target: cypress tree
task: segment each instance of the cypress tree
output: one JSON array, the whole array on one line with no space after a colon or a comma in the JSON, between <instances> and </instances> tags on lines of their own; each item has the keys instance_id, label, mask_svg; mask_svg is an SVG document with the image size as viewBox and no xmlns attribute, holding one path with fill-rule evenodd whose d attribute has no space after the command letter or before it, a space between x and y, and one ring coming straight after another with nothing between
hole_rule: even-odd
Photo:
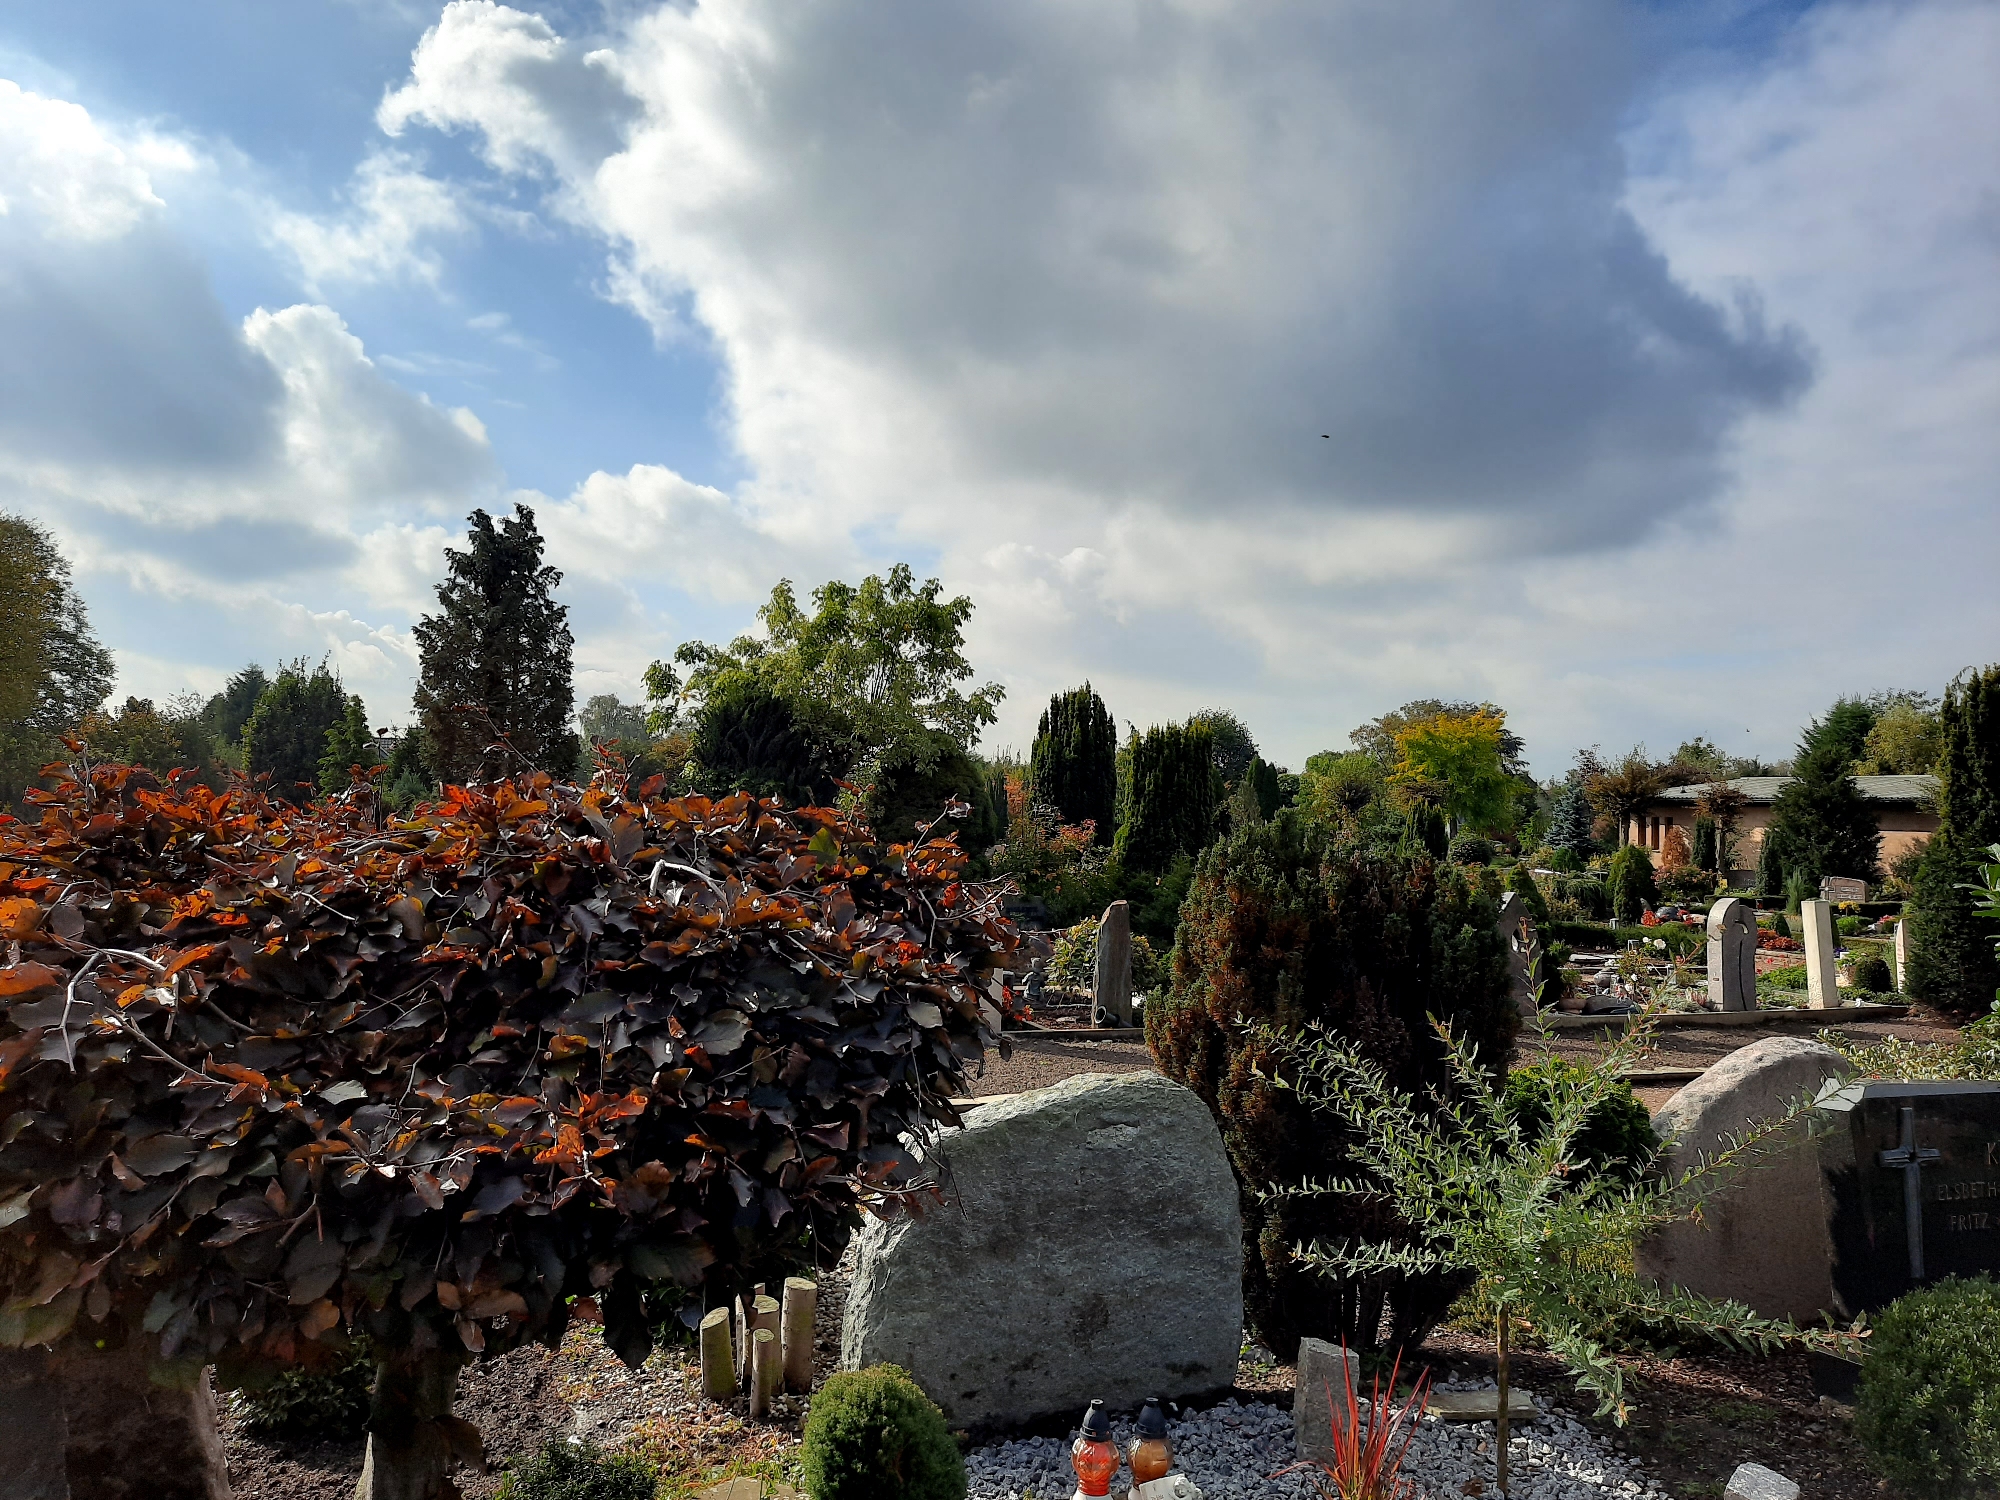
<instances>
[{"instance_id":1,"label":"cypress tree","mask_svg":"<svg viewBox=\"0 0 2000 1500\"><path fill-rule=\"evenodd\" d=\"M1128 815L1116 839L1116 850L1126 870L1164 871L1176 855L1195 855L1208 845L1214 833L1216 808L1211 733L1204 724L1188 724L1151 728L1132 745Z\"/></svg>"},{"instance_id":2,"label":"cypress tree","mask_svg":"<svg viewBox=\"0 0 2000 1500\"><path fill-rule=\"evenodd\" d=\"M309 673L303 658L281 666L278 676L264 689L243 731L245 771L252 776L270 775L270 795L288 801L309 801L318 783L330 733L348 713L348 700L339 678L324 661Z\"/></svg>"},{"instance_id":3,"label":"cypress tree","mask_svg":"<svg viewBox=\"0 0 2000 1500\"><path fill-rule=\"evenodd\" d=\"M1031 771L1036 800L1056 809L1065 823L1094 822L1098 842L1110 842L1115 827L1118 747L1115 724L1104 703L1087 681L1082 687L1053 696L1042 715L1032 750Z\"/></svg>"},{"instance_id":4,"label":"cypress tree","mask_svg":"<svg viewBox=\"0 0 2000 1500\"><path fill-rule=\"evenodd\" d=\"M1995 955L1996 925L1978 914L1972 894L1963 887L1976 881L1988 846L2000 842L2000 665L1966 675L1950 684L1941 712L1944 749L1940 764L1940 827L1925 848L1917 872L1907 921L1911 922L1909 992L1956 1014L1975 1014L1994 1004L2000 983L2000 962Z\"/></svg>"},{"instance_id":5,"label":"cypress tree","mask_svg":"<svg viewBox=\"0 0 2000 1500\"><path fill-rule=\"evenodd\" d=\"M1760 849L1757 870L1757 888L1760 896L1775 898L1784 895L1786 878L1783 853L1780 841L1774 828L1767 828Z\"/></svg>"},{"instance_id":6,"label":"cypress tree","mask_svg":"<svg viewBox=\"0 0 2000 1500\"><path fill-rule=\"evenodd\" d=\"M1282 804L1282 790L1278 768L1256 756L1252 761L1249 774L1249 779L1254 788L1259 809L1262 817L1267 820L1273 816Z\"/></svg>"},{"instance_id":7,"label":"cypress tree","mask_svg":"<svg viewBox=\"0 0 2000 1500\"><path fill-rule=\"evenodd\" d=\"M349 698L342 718L328 728L325 736L326 748L319 764L319 785L324 794L333 795L345 791L351 784L352 768L356 766L368 767L376 763L372 734L367 721L363 700L357 694Z\"/></svg>"},{"instance_id":8,"label":"cypress tree","mask_svg":"<svg viewBox=\"0 0 2000 1500\"><path fill-rule=\"evenodd\" d=\"M1861 794L1853 770L1874 719L1873 711L1856 700L1843 700L1809 728L1799 748L1794 777L1783 787L1774 805L1772 831L1779 841L1787 881L1803 881L1815 891L1824 876L1842 876L1874 879L1878 873L1880 838L1876 815Z\"/></svg>"},{"instance_id":9,"label":"cypress tree","mask_svg":"<svg viewBox=\"0 0 2000 1500\"><path fill-rule=\"evenodd\" d=\"M569 771L577 759L577 738L568 728L574 701L571 673L572 637L565 608L552 597L563 575L541 562L543 545L530 508L517 504L514 515L498 524L482 509L472 512L467 550L446 549L447 577L436 589L441 611L422 618L413 629L422 657L415 703L424 730L426 762L448 783L491 778L531 766Z\"/></svg>"}]
</instances>

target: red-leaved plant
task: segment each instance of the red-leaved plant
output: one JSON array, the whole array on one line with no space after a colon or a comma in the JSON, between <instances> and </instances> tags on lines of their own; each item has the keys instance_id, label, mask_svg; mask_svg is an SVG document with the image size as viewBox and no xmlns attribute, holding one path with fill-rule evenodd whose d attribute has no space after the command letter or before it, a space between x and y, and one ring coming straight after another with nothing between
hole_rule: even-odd
<instances>
[{"instance_id":1,"label":"red-leaved plant","mask_svg":"<svg viewBox=\"0 0 2000 1500\"><path fill-rule=\"evenodd\" d=\"M1412 1482L1398 1475L1427 1406L1429 1373L1420 1374L1408 1399L1399 1410L1392 1405L1400 1368L1400 1357L1392 1367L1388 1386L1390 1402L1385 1404L1379 1373L1373 1379L1365 1424L1352 1381L1343 1379L1345 1419L1340 1421L1338 1404L1327 1382L1327 1401L1336 1418L1331 1425L1332 1459L1307 1459L1277 1472L1272 1479L1303 1470L1318 1471L1312 1476L1322 1500L1403 1500L1414 1493Z\"/></svg>"}]
</instances>

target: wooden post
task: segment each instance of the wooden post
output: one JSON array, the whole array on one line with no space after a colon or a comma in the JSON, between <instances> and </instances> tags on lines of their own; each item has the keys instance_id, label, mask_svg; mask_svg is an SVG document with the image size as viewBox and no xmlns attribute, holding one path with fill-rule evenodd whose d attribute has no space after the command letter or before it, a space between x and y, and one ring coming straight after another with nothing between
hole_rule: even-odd
<instances>
[{"instance_id":1,"label":"wooden post","mask_svg":"<svg viewBox=\"0 0 2000 1500\"><path fill-rule=\"evenodd\" d=\"M764 1295L766 1285L759 1283L738 1297L735 1304L735 1365L738 1387L746 1387L749 1382L749 1363L751 1351L751 1334L755 1327L753 1305L756 1299Z\"/></svg>"},{"instance_id":2,"label":"wooden post","mask_svg":"<svg viewBox=\"0 0 2000 1500\"><path fill-rule=\"evenodd\" d=\"M737 1390L736 1366L731 1331L732 1313L726 1308L716 1308L705 1315L700 1326L700 1352L703 1392L710 1400L728 1402Z\"/></svg>"},{"instance_id":3,"label":"wooden post","mask_svg":"<svg viewBox=\"0 0 2000 1500\"><path fill-rule=\"evenodd\" d=\"M768 1415L771 1400L782 1372L777 1335L769 1328L757 1327L752 1334L750 1414L753 1418L762 1418Z\"/></svg>"},{"instance_id":4,"label":"wooden post","mask_svg":"<svg viewBox=\"0 0 2000 1500\"><path fill-rule=\"evenodd\" d=\"M792 1277L784 1281L782 1313L782 1344L783 1366L786 1388L795 1393L810 1393L812 1379L814 1326L816 1310L816 1283L804 1278Z\"/></svg>"},{"instance_id":5,"label":"wooden post","mask_svg":"<svg viewBox=\"0 0 2000 1500\"><path fill-rule=\"evenodd\" d=\"M1508 1494L1510 1429L1509 1412L1510 1395L1509 1362L1509 1319L1503 1303L1498 1322L1496 1345L1497 1390L1498 1400L1495 1430L1496 1436L1497 1490L1503 1498Z\"/></svg>"},{"instance_id":6,"label":"wooden post","mask_svg":"<svg viewBox=\"0 0 2000 1500\"><path fill-rule=\"evenodd\" d=\"M751 1310L751 1328L771 1331L774 1338L780 1338L780 1305L777 1299L760 1293L753 1299Z\"/></svg>"}]
</instances>

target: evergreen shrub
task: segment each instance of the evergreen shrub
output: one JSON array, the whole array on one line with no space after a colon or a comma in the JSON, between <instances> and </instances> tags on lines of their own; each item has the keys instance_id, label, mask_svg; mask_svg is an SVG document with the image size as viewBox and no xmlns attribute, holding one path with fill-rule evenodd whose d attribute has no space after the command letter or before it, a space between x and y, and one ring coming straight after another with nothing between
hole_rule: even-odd
<instances>
[{"instance_id":1,"label":"evergreen shrub","mask_svg":"<svg viewBox=\"0 0 2000 1500\"><path fill-rule=\"evenodd\" d=\"M656 1471L637 1456L626 1454L608 1455L591 1445L552 1439L539 1453L509 1471L497 1492L497 1500L652 1500L658 1483Z\"/></svg>"},{"instance_id":2,"label":"evergreen shrub","mask_svg":"<svg viewBox=\"0 0 2000 1500\"><path fill-rule=\"evenodd\" d=\"M1032 749L1032 780L1035 798L1056 809L1065 823L1093 822L1098 842L1109 843L1115 831L1117 734L1115 724L1102 700L1087 682L1081 687L1053 696L1042 714Z\"/></svg>"},{"instance_id":3,"label":"evergreen shrub","mask_svg":"<svg viewBox=\"0 0 2000 1500\"><path fill-rule=\"evenodd\" d=\"M1606 883L1614 917L1621 923L1637 922L1646 907L1659 899L1653 866L1647 851L1636 845L1621 846L1612 859Z\"/></svg>"},{"instance_id":4,"label":"evergreen shrub","mask_svg":"<svg viewBox=\"0 0 2000 1500\"><path fill-rule=\"evenodd\" d=\"M1941 711L1945 750L1940 762L1939 829L1926 845L1916 870L1906 919L1911 923L1908 986L1911 994L1957 1016L1976 1015L1991 1007L2000 981L2000 961L1994 949L2000 923L1982 914L1972 888L1978 885L1987 847L2000 842L2000 664L1967 675L1949 685Z\"/></svg>"},{"instance_id":5,"label":"evergreen shrub","mask_svg":"<svg viewBox=\"0 0 2000 1500\"><path fill-rule=\"evenodd\" d=\"M349 1439L360 1436L368 1419L375 1368L371 1344L365 1337L355 1340L346 1356L317 1367L288 1369L263 1386L238 1392L235 1398L246 1429L261 1437L306 1441Z\"/></svg>"},{"instance_id":6,"label":"evergreen shrub","mask_svg":"<svg viewBox=\"0 0 2000 1500\"><path fill-rule=\"evenodd\" d=\"M877 1365L861 1371L834 1374L813 1396L804 1435L802 1459L804 1487L814 1500L964 1500L968 1488L962 1457L940 1410L903 1370L893 1365Z\"/></svg>"},{"instance_id":7,"label":"evergreen shrub","mask_svg":"<svg viewBox=\"0 0 2000 1500\"><path fill-rule=\"evenodd\" d=\"M1660 1143L1648 1112L1629 1084L1619 1083L1590 1112L1572 1143L1572 1164L1582 1170L1569 1179L1575 1186L1599 1176L1630 1184L1643 1178L1658 1152ZM1530 1145L1540 1140L1547 1127L1560 1084L1582 1087L1591 1070L1558 1057L1549 1057L1534 1065L1509 1072L1505 1096L1506 1108Z\"/></svg>"},{"instance_id":8,"label":"evergreen shrub","mask_svg":"<svg viewBox=\"0 0 2000 1500\"><path fill-rule=\"evenodd\" d=\"M1453 863L1472 865L1486 865L1492 863L1495 853L1495 847L1492 841L1476 834L1462 833L1451 839L1449 847L1449 856Z\"/></svg>"},{"instance_id":9,"label":"evergreen shrub","mask_svg":"<svg viewBox=\"0 0 2000 1500\"><path fill-rule=\"evenodd\" d=\"M1852 988L1862 992L1880 994L1891 993L1894 988L1893 978L1889 965L1879 956L1870 955L1856 959L1851 968Z\"/></svg>"},{"instance_id":10,"label":"evergreen shrub","mask_svg":"<svg viewBox=\"0 0 2000 1500\"><path fill-rule=\"evenodd\" d=\"M1207 846L1215 831L1216 794L1212 735L1206 725L1192 723L1148 729L1132 746L1127 816L1115 839L1119 861L1127 870L1153 872L1167 871L1177 855L1193 856Z\"/></svg>"},{"instance_id":11,"label":"evergreen shrub","mask_svg":"<svg viewBox=\"0 0 2000 1500\"><path fill-rule=\"evenodd\" d=\"M1443 1273L1327 1280L1295 1263L1291 1247L1317 1238L1391 1242L1406 1232L1391 1210L1372 1196L1266 1200L1261 1192L1305 1178L1336 1178L1348 1169L1347 1141L1273 1078L1284 1068L1274 1048L1244 1023L1262 1023L1290 1036L1316 1025L1365 1053L1397 1087L1420 1096L1450 1079L1444 1047L1429 1019L1446 1020L1488 1066L1501 1067L1519 1019L1510 998L1506 950L1496 931L1497 901L1479 892L1463 871L1412 851L1360 845L1308 824L1290 809L1238 833L1202 854L1183 909L1168 992L1145 1007L1147 1043L1162 1073L1194 1090L1215 1113L1243 1192L1245 1314L1269 1347L1288 1360L1307 1334L1363 1351L1375 1347L1385 1302L1393 1310L1392 1340L1412 1348L1446 1311L1464 1283Z\"/></svg>"},{"instance_id":12,"label":"evergreen shrub","mask_svg":"<svg viewBox=\"0 0 2000 1500\"><path fill-rule=\"evenodd\" d=\"M1856 1435L1882 1472L1911 1494L1940 1497L1990 1495L2000 1483L2000 1286L1983 1277L1972 1279L1951 1278L1896 1300L1877 1320L1860 1374L1855 1413Z\"/></svg>"}]
</instances>

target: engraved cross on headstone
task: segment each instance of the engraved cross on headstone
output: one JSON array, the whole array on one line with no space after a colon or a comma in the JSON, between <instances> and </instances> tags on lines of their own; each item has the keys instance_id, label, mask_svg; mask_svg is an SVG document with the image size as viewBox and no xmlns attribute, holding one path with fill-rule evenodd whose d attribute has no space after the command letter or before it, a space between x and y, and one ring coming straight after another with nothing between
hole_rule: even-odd
<instances>
[{"instance_id":1,"label":"engraved cross on headstone","mask_svg":"<svg viewBox=\"0 0 2000 1500\"><path fill-rule=\"evenodd\" d=\"M1900 1108L1901 1139L1898 1147L1880 1152L1879 1161L1883 1167L1902 1170L1904 1177L1904 1193L1910 1276L1913 1281L1922 1282L1925 1277L1922 1232L1921 1173L1923 1166L1940 1159L1941 1153L1938 1149L1917 1147L1914 1106L1905 1105Z\"/></svg>"}]
</instances>

